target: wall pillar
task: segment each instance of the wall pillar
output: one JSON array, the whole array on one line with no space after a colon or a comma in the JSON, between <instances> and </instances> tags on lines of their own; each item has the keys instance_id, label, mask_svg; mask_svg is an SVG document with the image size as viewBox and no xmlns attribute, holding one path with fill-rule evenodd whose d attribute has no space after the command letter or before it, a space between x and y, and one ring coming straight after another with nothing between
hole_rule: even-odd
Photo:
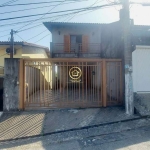
<instances>
[{"instance_id":1,"label":"wall pillar","mask_svg":"<svg viewBox=\"0 0 150 150\"><path fill-rule=\"evenodd\" d=\"M14 111L19 110L19 83L18 85L19 81L19 73L20 59L18 58L5 58L4 73L4 92L3 96L4 100L3 105L3 110L6 111Z\"/></svg>"}]
</instances>

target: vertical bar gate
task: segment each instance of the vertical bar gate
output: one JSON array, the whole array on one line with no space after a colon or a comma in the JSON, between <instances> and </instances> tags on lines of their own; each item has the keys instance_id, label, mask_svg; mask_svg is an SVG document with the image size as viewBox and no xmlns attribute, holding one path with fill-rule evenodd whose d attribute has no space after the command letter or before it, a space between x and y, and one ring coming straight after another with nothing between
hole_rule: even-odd
<instances>
[{"instance_id":1,"label":"vertical bar gate","mask_svg":"<svg viewBox=\"0 0 150 150\"><path fill-rule=\"evenodd\" d=\"M88 59L76 59L69 59L71 60L63 59L23 59L24 67L24 80L22 84L24 86L23 103L25 104L20 103L26 108L77 108L110 106L111 105L116 105L121 104L122 100L122 77L121 64L121 60L110 60L94 59L96 60Z\"/></svg>"}]
</instances>

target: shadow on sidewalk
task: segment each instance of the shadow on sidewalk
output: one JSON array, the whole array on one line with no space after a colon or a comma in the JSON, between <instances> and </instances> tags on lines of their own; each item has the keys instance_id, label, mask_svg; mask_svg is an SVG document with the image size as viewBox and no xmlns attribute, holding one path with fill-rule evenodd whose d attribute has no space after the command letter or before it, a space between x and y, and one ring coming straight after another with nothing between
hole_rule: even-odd
<instances>
[{"instance_id":1,"label":"shadow on sidewalk","mask_svg":"<svg viewBox=\"0 0 150 150\"><path fill-rule=\"evenodd\" d=\"M135 118L139 117L135 115L134 116L130 116L126 115L123 107L109 107L107 108L101 108L79 109L65 109L63 110L35 111L13 112L15 113L4 113L2 117L0 119L0 140L3 140L20 138L33 136L47 134L52 132L56 132L78 128L83 128L83 127L106 123ZM38 141L40 142L43 137L36 137L34 138L30 138L19 140L19 144L21 145L33 143ZM11 141L7 142L3 142L9 147L13 146L13 142L14 143L18 141Z\"/></svg>"}]
</instances>

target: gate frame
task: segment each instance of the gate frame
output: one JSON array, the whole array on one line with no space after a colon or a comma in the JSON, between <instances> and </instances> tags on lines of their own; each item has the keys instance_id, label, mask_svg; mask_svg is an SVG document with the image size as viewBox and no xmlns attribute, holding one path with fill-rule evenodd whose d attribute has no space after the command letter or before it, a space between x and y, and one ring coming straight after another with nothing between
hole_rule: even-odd
<instances>
[{"instance_id":1,"label":"gate frame","mask_svg":"<svg viewBox=\"0 0 150 150\"><path fill-rule=\"evenodd\" d=\"M102 102L102 106L105 107L107 106L107 99L106 94L107 96L106 92L107 94L106 89L107 85L105 84L107 83L106 78L107 80L106 75L107 75L106 68L106 61L104 58L102 61L102 99L103 97Z\"/></svg>"},{"instance_id":2,"label":"gate frame","mask_svg":"<svg viewBox=\"0 0 150 150\"><path fill-rule=\"evenodd\" d=\"M24 105L26 93L25 95L25 87L26 89L25 80L25 61L44 61L59 62L102 62L102 94L102 107L107 107L107 79L106 74L107 76L106 63L109 62L120 62L122 63L122 59L94 59L94 60L91 58L37 58L21 58L20 60L19 77L19 110L25 110L25 105ZM123 83L122 69L122 64L120 69L121 74L120 75L122 79L121 80L122 82L120 83L121 85L121 97L123 100L123 90L122 92L123 87Z\"/></svg>"},{"instance_id":3,"label":"gate frame","mask_svg":"<svg viewBox=\"0 0 150 150\"><path fill-rule=\"evenodd\" d=\"M25 109L24 104L24 99L25 101L24 94L25 96L24 89L25 89L24 80L25 79L24 74L25 70L24 72L25 65L24 64L24 59L21 58L20 60L20 64L19 68L20 66L19 71L19 110L24 110Z\"/></svg>"}]
</instances>

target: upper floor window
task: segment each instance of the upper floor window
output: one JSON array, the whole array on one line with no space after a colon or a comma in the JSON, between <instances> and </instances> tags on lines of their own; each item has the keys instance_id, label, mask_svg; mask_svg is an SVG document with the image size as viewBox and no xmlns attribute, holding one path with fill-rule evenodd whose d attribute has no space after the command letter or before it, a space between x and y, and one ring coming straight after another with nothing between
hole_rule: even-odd
<instances>
[{"instance_id":1,"label":"upper floor window","mask_svg":"<svg viewBox=\"0 0 150 150\"><path fill-rule=\"evenodd\" d=\"M70 51L72 51L77 52L82 50L82 35L71 35L70 38L70 44L71 42L70 47Z\"/></svg>"},{"instance_id":2,"label":"upper floor window","mask_svg":"<svg viewBox=\"0 0 150 150\"><path fill-rule=\"evenodd\" d=\"M88 36L86 35L64 35L64 51L67 52L79 52L79 51L83 52L87 52L88 50Z\"/></svg>"}]
</instances>

